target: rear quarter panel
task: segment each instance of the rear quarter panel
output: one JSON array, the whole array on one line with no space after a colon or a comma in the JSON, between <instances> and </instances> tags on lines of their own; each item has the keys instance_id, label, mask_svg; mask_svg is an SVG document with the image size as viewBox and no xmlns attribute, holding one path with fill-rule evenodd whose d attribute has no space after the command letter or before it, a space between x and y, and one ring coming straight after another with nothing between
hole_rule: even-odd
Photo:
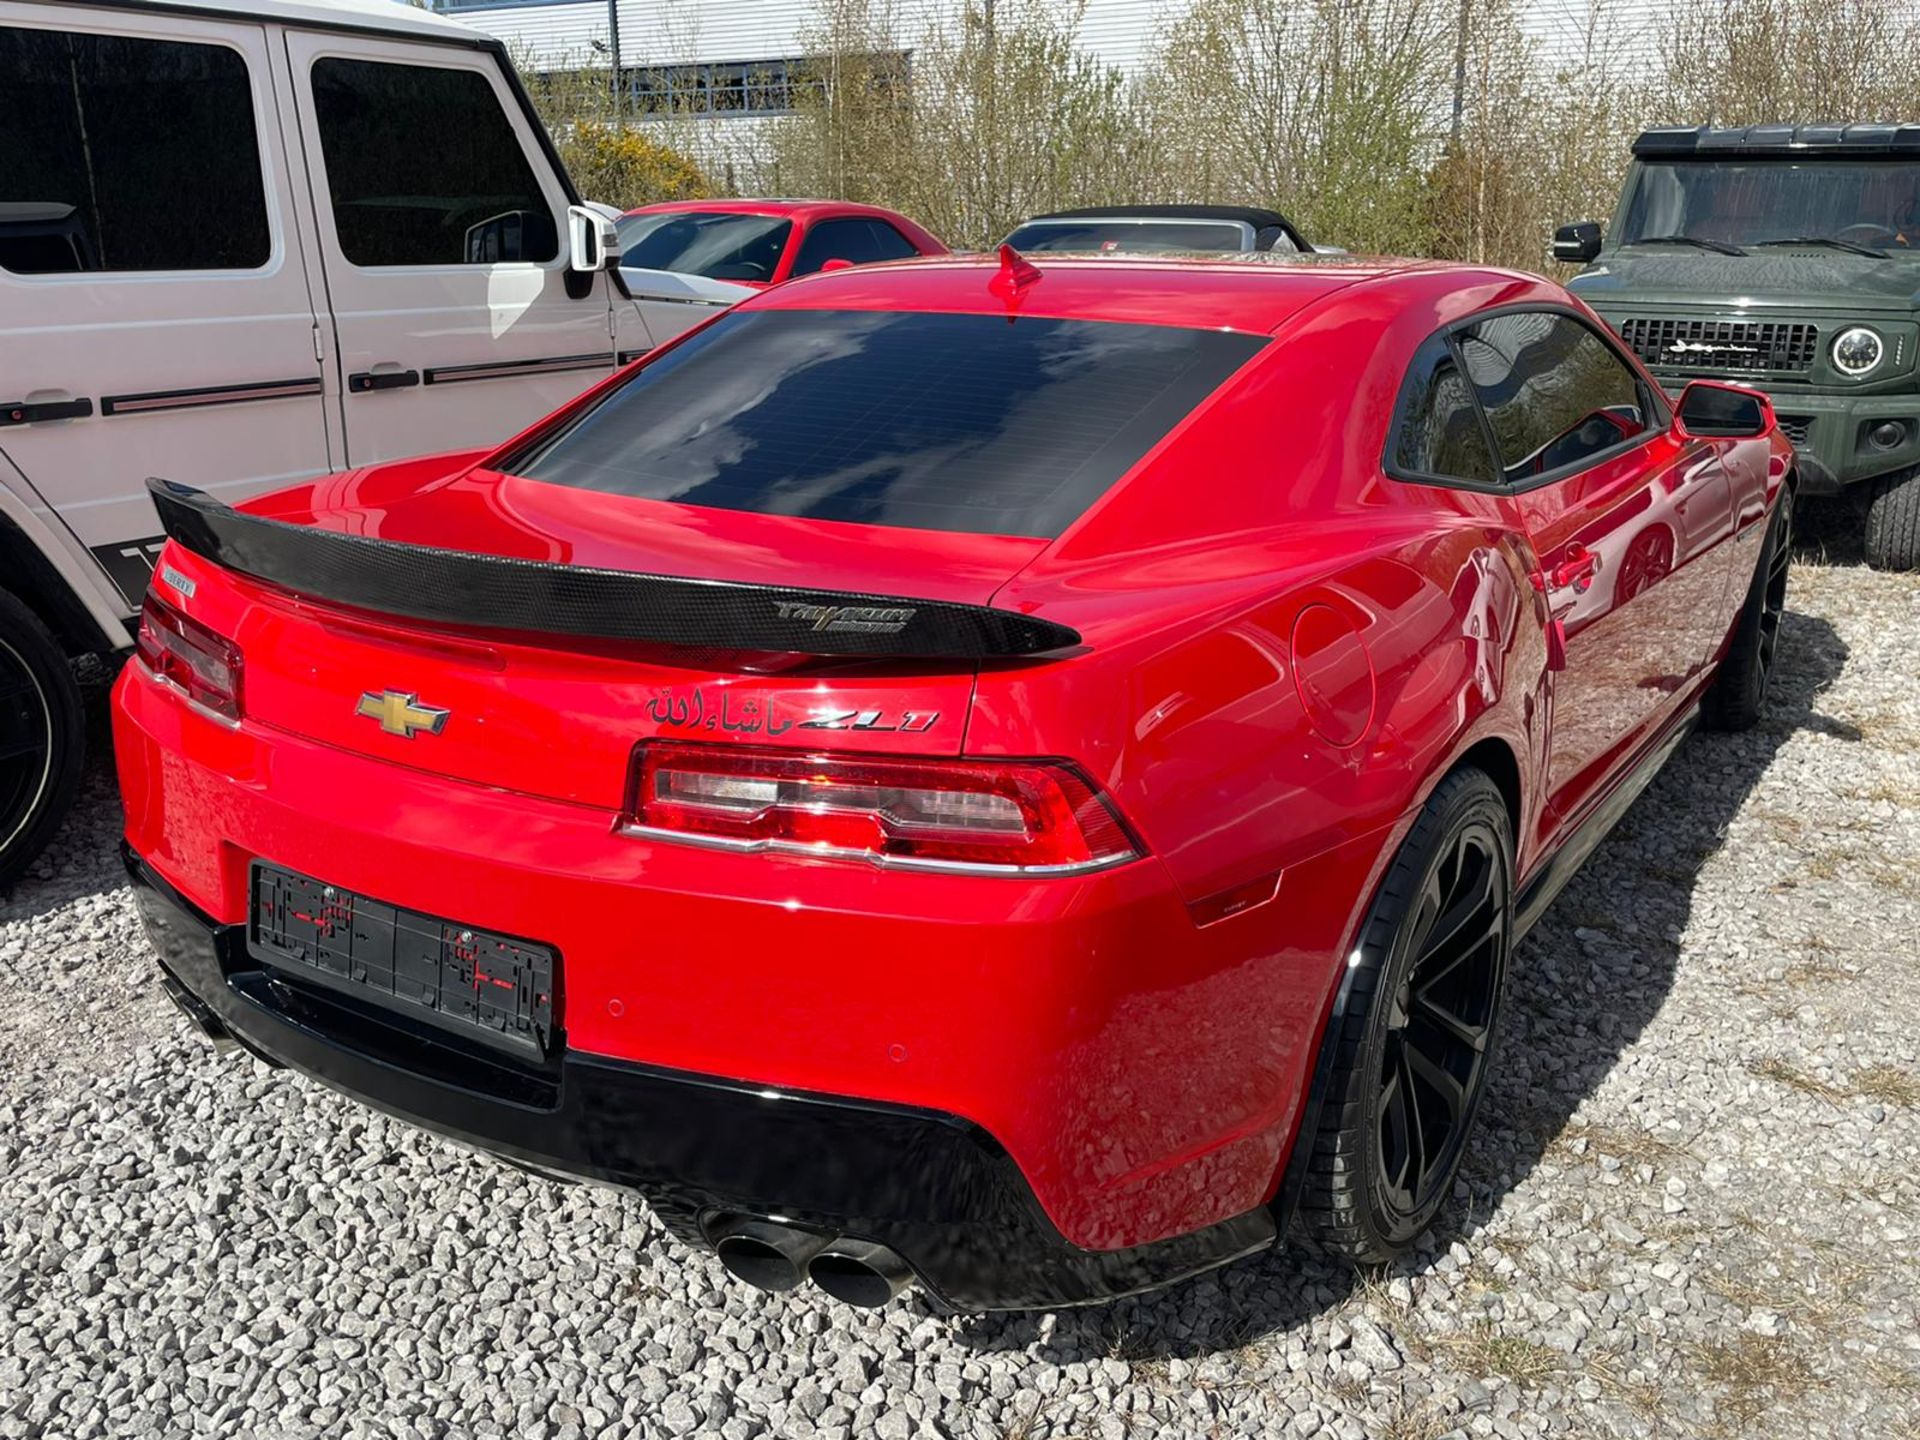
<instances>
[{"instance_id":1,"label":"rear quarter panel","mask_svg":"<svg viewBox=\"0 0 1920 1440\"><path fill-rule=\"evenodd\" d=\"M1233 1175L1271 1194L1297 1124L1324 1017L1379 876L1430 789L1467 748L1491 738L1507 747L1523 780L1519 836L1533 834L1544 742L1540 698L1547 659L1530 558L1505 497L1388 481L1378 463L1405 359L1438 321L1426 312L1385 331L1329 325L1248 374L1086 521L1001 593L1001 605L1034 606L1082 632L1085 650L1051 661L983 667L965 745L970 754L1068 755L1104 785L1186 901L1192 932L1176 953L1115 954L1112 985L1088 998L1079 1064L1094 1073L1132 1074L1104 1121L1141 1148L1143 1167L1205 1154L1211 1184ZM1256 903L1220 918L1224 900L1241 889ZM1353 379L1330 386L1310 377L1335 375L1358 354Z\"/></svg>"}]
</instances>

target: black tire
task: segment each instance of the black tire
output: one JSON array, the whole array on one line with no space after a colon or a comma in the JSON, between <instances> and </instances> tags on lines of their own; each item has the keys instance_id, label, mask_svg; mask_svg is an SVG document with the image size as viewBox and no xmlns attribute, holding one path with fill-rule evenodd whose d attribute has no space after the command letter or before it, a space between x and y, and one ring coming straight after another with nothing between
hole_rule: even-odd
<instances>
[{"instance_id":1,"label":"black tire","mask_svg":"<svg viewBox=\"0 0 1920 1440\"><path fill-rule=\"evenodd\" d=\"M83 702L69 657L35 614L12 594L0 589L0 889L11 883L44 848L71 806L79 784L85 751Z\"/></svg>"},{"instance_id":2,"label":"black tire","mask_svg":"<svg viewBox=\"0 0 1920 1440\"><path fill-rule=\"evenodd\" d=\"M1718 671L1702 702L1701 720L1706 729L1729 732L1751 729L1764 716L1784 615L1792 546L1793 492L1786 488L1780 495L1748 589Z\"/></svg>"},{"instance_id":3,"label":"black tire","mask_svg":"<svg viewBox=\"0 0 1920 1440\"><path fill-rule=\"evenodd\" d=\"M1382 1263L1406 1252L1429 1225L1451 1191L1490 1073L1504 998L1512 933L1513 843L1506 803L1488 775L1471 767L1451 773L1433 792L1384 878L1362 933L1357 962L1349 972L1344 1010L1336 1014L1325 1043L1336 1046L1301 1196L1299 1217L1324 1250L1358 1263Z\"/></svg>"},{"instance_id":4,"label":"black tire","mask_svg":"<svg viewBox=\"0 0 1920 1440\"><path fill-rule=\"evenodd\" d=\"M1865 553L1868 564L1875 569L1906 571L1920 569L1920 467L1876 478L1870 485L1865 523Z\"/></svg>"}]
</instances>

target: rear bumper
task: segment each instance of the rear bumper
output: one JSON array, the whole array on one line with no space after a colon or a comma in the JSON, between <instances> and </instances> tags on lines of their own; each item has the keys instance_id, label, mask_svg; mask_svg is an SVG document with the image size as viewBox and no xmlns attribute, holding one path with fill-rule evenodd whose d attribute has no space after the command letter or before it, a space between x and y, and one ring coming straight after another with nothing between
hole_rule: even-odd
<instances>
[{"instance_id":1,"label":"rear bumper","mask_svg":"<svg viewBox=\"0 0 1920 1440\"><path fill-rule=\"evenodd\" d=\"M141 862L150 920L172 976L236 1040L392 1112L539 1167L637 1186L688 1236L720 1210L769 1210L893 1246L951 1303L972 1307L1072 1304L1163 1282L1265 1244L1349 921L1339 879L1378 838L1366 835L1288 872L1277 901L1225 922L1197 928L1167 870L1153 859L1054 881L981 879L701 850L619 836L612 810L484 787L342 749L249 720L230 726L193 709L134 663L114 691L114 739L130 846ZM393 1041L391 1014L368 1016L270 978L245 952L250 867L258 860L382 901L549 947L559 956L560 1062L542 1076L417 1035ZM797 1144L769 1135L792 1123Z\"/></svg>"},{"instance_id":2,"label":"rear bumper","mask_svg":"<svg viewBox=\"0 0 1920 1440\"><path fill-rule=\"evenodd\" d=\"M173 997L212 1039L233 1039L269 1062L298 1069L363 1102L431 1130L541 1170L629 1187L643 1193L679 1237L697 1244L729 1217L777 1214L805 1228L878 1241L903 1257L929 1292L961 1309L1039 1308L1088 1303L1165 1284L1272 1245L1275 1221L1265 1206L1187 1235L1122 1250L1090 1251L1071 1244L1048 1220L1008 1152L982 1127L952 1115L906 1106L784 1091L591 1055L569 1054L543 1071L502 1064L261 968L248 954L242 926L216 924L126 848L141 912Z\"/></svg>"}]
</instances>

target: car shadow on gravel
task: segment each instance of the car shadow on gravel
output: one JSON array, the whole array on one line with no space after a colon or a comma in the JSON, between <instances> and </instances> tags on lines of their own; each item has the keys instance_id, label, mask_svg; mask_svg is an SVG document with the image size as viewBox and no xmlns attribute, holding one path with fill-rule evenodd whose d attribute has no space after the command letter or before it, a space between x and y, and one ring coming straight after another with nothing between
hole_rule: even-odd
<instances>
[{"instance_id":1,"label":"car shadow on gravel","mask_svg":"<svg viewBox=\"0 0 1920 1440\"><path fill-rule=\"evenodd\" d=\"M46 850L11 886L0 886L0 921L31 921L86 896L106 893L127 882L118 853L122 814L114 765L108 695L119 665L92 657L75 663L85 709L86 763L72 810L60 826Z\"/></svg>"},{"instance_id":2,"label":"car shadow on gravel","mask_svg":"<svg viewBox=\"0 0 1920 1440\"><path fill-rule=\"evenodd\" d=\"M1412 1254L1386 1275L1446 1274L1458 1265L1448 1251L1500 1205L1562 1135L1582 1101L1604 1080L1658 1013L1674 981L1701 868L1723 843L1728 825L1787 739L1804 728L1858 743L1859 731L1820 712L1819 700L1848 662L1847 646L1827 621L1788 609L1768 719L1745 735L1697 734L1686 742L1516 951L1495 1069L1455 1196ZM1022 1314L961 1317L954 1322L955 1337L985 1352L1034 1348L1059 1360L1196 1358L1236 1350L1273 1333L1291 1330L1346 1299L1363 1281L1353 1269L1315 1254L1296 1238L1280 1248L1157 1293L1049 1316Z\"/></svg>"},{"instance_id":3,"label":"car shadow on gravel","mask_svg":"<svg viewBox=\"0 0 1920 1440\"><path fill-rule=\"evenodd\" d=\"M122 815L111 758L90 744L89 757L73 807L46 850L11 887L0 886L0 921L32 921L84 897L107 893L127 883L127 875L118 854Z\"/></svg>"}]
</instances>

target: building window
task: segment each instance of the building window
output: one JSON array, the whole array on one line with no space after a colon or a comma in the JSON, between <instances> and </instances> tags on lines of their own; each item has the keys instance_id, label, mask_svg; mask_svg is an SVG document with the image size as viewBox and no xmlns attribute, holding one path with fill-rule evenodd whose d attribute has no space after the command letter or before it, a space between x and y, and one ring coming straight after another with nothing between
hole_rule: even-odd
<instances>
[{"instance_id":1,"label":"building window","mask_svg":"<svg viewBox=\"0 0 1920 1440\"><path fill-rule=\"evenodd\" d=\"M803 59L780 59L763 61L633 67L624 73L632 109L641 114L680 114L730 116L778 115L791 112L802 94L820 89L818 76Z\"/></svg>"},{"instance_id":2,"label":"building window","mask_svg":"<svg viewBox=\"0 0 1920 1440\"><path fill-rule=\"evenodd\" d=\"M826 61L800 58L755 61L626 66L623 71L628 112L641 116L673 115L736 118L780 116L794 112L805 96L821 94L827 83ZM906 53L878 57L868 62L889 88L898 83L904 90L909 63ZM562 72L535 77L538 87L550 89ZM570 81L581 72L563 72Z\"/></svg>"}]
</instances>

